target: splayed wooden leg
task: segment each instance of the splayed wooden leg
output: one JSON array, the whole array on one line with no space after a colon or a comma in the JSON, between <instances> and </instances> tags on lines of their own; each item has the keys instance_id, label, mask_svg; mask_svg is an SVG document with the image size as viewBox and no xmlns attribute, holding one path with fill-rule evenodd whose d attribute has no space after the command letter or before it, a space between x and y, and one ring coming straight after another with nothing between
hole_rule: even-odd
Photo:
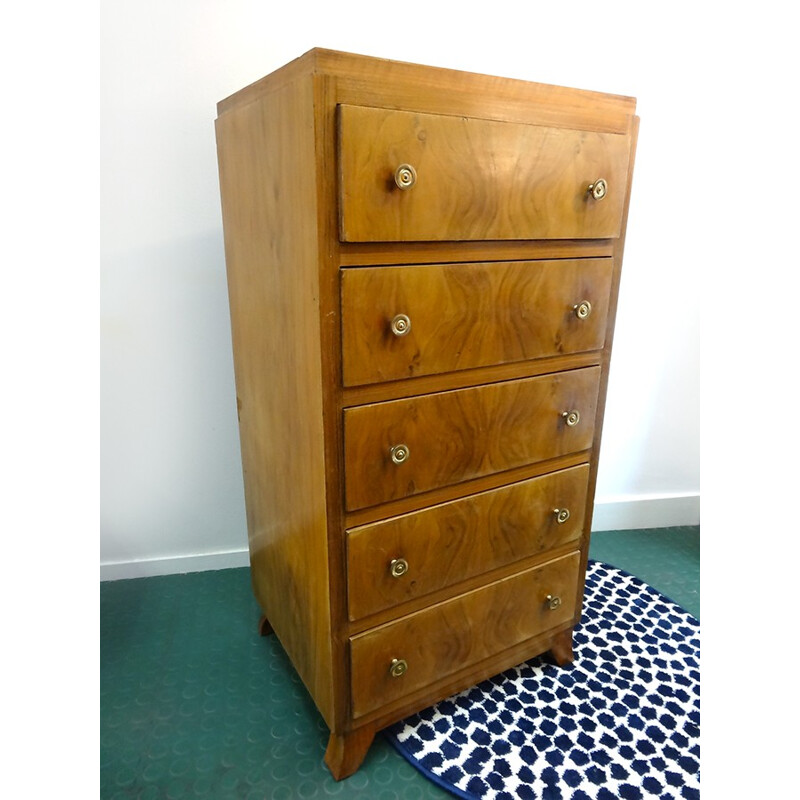
<instances>
[{"instance_id":1,"label":"splayed wooden leg","mask_svg":"<svg viewBox=\"0 0 800 800\"><path fill-rule=\"evenodd\" d=\"M331 733L324 759L334 778L338 781L350 776L360 767L374 738L375 730L372 726L368 725L342 735Z\"/></svg>"},{"instance_id":2,"label":"splayed wooden leg","mask_svg":"<svg viewBox=\"0 0 800 800\"><path fill-rule=\"evenodd\" d=\"M268 620L266 615L262 615L259 621L258 626L259 636L265 636L269 635L273 633L273 629Z\"/></svg>"},{"instance_id":3,"label":"splayed wooden leg","mask_svg":"<svg viewBox=\"0 0 800 800\"><path fill-rule=\"evenodd\" d=\"M570 628L557 634L553 640L550 648L550 652L554 660L558 666L565 666L573 661L573 629Z\"/></svg>"}]
</instances>

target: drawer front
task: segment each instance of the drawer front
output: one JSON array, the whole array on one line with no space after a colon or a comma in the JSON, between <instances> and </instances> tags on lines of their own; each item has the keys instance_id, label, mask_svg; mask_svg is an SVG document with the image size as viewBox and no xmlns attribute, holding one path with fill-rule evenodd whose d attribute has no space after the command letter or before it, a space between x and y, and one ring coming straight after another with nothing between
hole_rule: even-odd
<instances>
[{"instance_id":1,"label":"drawer front","mask_svg":"<svg viewBox=\"0 0 800 800\"><path fill-rule=\"evenodd\" d=\"M347 573L349 614L353 621L519 560L580 539L582 534L590 466L581 465L354 529L347 531Z\"/></svg>"},{"instance_id":2,"label":"drawer front","mask_svg":"<svg viewBox=\"0 0 800 800\"><path fill-rule=\"evenodd\" d=\"M348 386L599 349L604 345L612 270L612 258L558 260L344 269L342 277L343 382Z\"/></svg>"},{"instance_id":3,"label":"drawer front","mask_svg":"<svg viewBox=\"0 0 800 800\"><path fill-rule=\"evenodd\" d=\"M412 495L432 489L590 448L592 443L600 373L598 366L345 409L344 414L345 474L346 508L353 510ZM577 411L578 420L566 416Z\"/></svg>"},{"instance_id":4,"label":"drawer front","mask_svg":"<svg viewBox=\"0 0 800 800\"><path fill-rule=\"evenodd\" d=\"M629 135L587 131L460 117L341 105L339 111L340 185L340 236L343 241L404 241L580 238L612 238L620 235L631 140ZM414 184L402 190L403 176L394 177L400 165L410 165L416 173ZM603 178L606 193L598 200L588 188Z\"/></svg>"},{"instance_id":5,"label":"drawer front","mask_svg":"<svg viewBox=\"0 0 800 800\"><path fill-rule=\"evenodd\" d=\"M351 638L351 692L354 717L361 716L473 664L477 663L573 619L576 609L580 554L575 552L568 555L457 597ZM392 675L392 661L404 661L407 667L402 675ZM547 596L561 599L557 608L551 608Z\"/></svg>"}]
</instances>

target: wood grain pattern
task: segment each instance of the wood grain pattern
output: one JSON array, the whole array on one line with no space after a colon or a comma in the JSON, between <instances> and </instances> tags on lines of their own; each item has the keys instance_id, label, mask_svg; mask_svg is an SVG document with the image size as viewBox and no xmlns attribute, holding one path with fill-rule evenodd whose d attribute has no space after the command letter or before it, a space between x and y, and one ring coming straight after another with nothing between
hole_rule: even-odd
<instances>
[{"instance_id":1,"label":"wood grain pattern","mask_svg":"<svg viewBox=\"0 0 800 800\"><path fill-rule=\"evenodd\" d=\"M253 590L263 611L329 725L334 720L331 651L324 444L321 381L321 351L318 294L312 83L307 79L284 86L255 104L244 106L218 118L216 127L236 383Z\"/></svg>"},{"instance_id":2,"label":"wood grain pattern","mask_svg":"<svg viewBox=\"0 0 800 800\"><path fill-rule=\"evenodd\" d=\"M623 133L629 130L631 116L635 113L636 99L622 95L554 85L371 57L314 47L303 55L218 103L218 115L255 101L299 75L312 74L335 81L337 94L335 102L487 118L543 125L557 125L586 130Z\"/></svg>"},{"instance_id":3,"label":"wood grain pattern","mask_svg":"<svg viewBox=\"0 0 800 800\"><path fill-rule=\"evenodd\" d=\"M376 731L375 727L370 725L364 725L344 734L331 733L329 739L324 758L326 764L329 768L335 780L339 781L351 775L358 769L367 753L372 742Z\"/></svg>"},{"instance_id":4,"label":"wood grain pattern","mask_svg":"<svg viewBox=\"0 0 800 800\"><path fill-rule=\"evenodd\" d=\"M460 388L511 380L598 365L602 362L602 351L589 351L584 353L545 357L535 360L511 362L467 369L445 373L437 373L410 378L344 388L341 395L343 407L356 406Z\"/></svg>"},{"instance_id":5,"label":"wood grain pattern","mask_svg":"<svg viewBox=\"0 0 800 800\"><path fill-rule=\"evenodd\" d=\"M345 527L349 529L424 509L429 506L450 502L459 498L508 485L585 463L592 455L587 450L573 453L507 470L499 473L490 473L456 484L443 486L423 493L405 497L379 505L351 511L345 515Z\"/></svg>"},{"instance_id":6,"label":"wood grain pattern","mask_svg":"<svg viewBox=\"0 0 800 800\"><path fill-rule=\"evenodd\" d=\"M406 112L341 105L339 111L340 133L340 234L342 241L426 241L430 240L607 238L618 236L624 199L630 138L625 135L516 124L471 118ZM409 190L400 190L394 183L395 168L407 162L417 171L417 183ZM601 176L608 182L608 193L602 201L593 199L586 188Z\"/></svg>"},{"instance_id":7,"label":"wood grain pattern","mask_svg":"<svg viewBox=\"0 0 800 800\"><path fill-rule=\"evenodd\" d=\"M347 409L344 413L345 479L346 508L353 510L530 463L585 449L591 446L600 370L591 366L584 369ZM402 443L408 447L411 456L403 463L395 464L390 457L391 447ZM562 413L574 409L580 412L580 422L572 428L565 424Z\"/></svg>"},{"instance_id":8,"label":"wood grain pattern","mask_svg":"<svg viewBox=\"0 0 800 800\"><path fill-rule=\"evenodd\" d=\"M556 660L568 659L572 628L579 619L602 415L638 119L632 98L315 49L218 104L218 146L253 585L256 597L278 636L331 730L325 761L339 780L357 769L376 730L515 664L551 649ZM482 366L459 366L464 350L433 337L418 351L432 370L350 385L343 379L343 284L353 270L480 263L604 258L613 260L605 339L594 349L571 353L551 335L555 353L529 356L535 333L517 346L504 340L471 345ZM459 192L480 189L482 196L449 198L447 184L430 198L431 220L394 218L380 236L409 236L403 225L417 225L414 237L441 228L430 240L340 241L339 109L343 105L414 118L410 142L392 141L395 148L420 147ZM477 494L515 492L513 484L588 465L582 536L466 578L479 559L466 551L459 536L484 514L484 534L475 549L490 558L516 557L527 503L536 506L536 493L517 502L476 499ZM454 538L442 557L444 578L456 581L351 621L347 591L362 595L368 608L370 558L390 543L414 542L415 560L431 561L449 534ZM570 207L559 193L574 165L567 163L568 142L581 147L576 163L609 144L613 163L620 165L622 140L627 141L623 212L615 212L611 193L597 209L619 219L618 232L593 234L584 224L565 238L551 238L589 209ZM576 577L566 579L564 618L536 634L523 595L538 582L522 577L573 552ZM365 666L382 664L381 648L410 637L424 658L388 690ZM531 218L524 185L534 166L506 169L501 154L521 155L521 149L549 154L553 176L544 178L534 193L543 215ZM590 398L580 426L551 440L546 430L560 395L569 405ZM404 429L414 436L410 461L398 467L388 462L388 447ZM513 304L517 292L487 280L499 303ZM437 519L431 543L416 541L428 527L401 518ZM379 209L367 209L368 236L380 231ZM357 541L365 552L348 565L347 543ZM451 515L436 505L463 503L470 511ZM418 184L407 199L425 185L431 162L424 160ZM500 136L498 148L493 133L517 127L519 138ZM371 349L357 358L373 362L381 354ZM374 538L354 528L373 525ZM471 143L458 130L481 134ZM588 418L594 432L578 435ZM374 433L386 438L372 451ZM513 182L498 189L498 174ZM533 392L530 381L550 389ZM456 134L436 139L444 128Z\"/></svg>"},{"instance_id":9,"label":"wood grain pattern","mask_svg":"<svg viewBox=\"0 0 800 800\"><path fill-rule=\"evenodd\" d=\"M342 349L344 385L349 386L599 349L603 346L612 269L611 259L573 259L561 260L385 267L342 271ZM391 320L400 313L410 317L410 332L398 337L391 331ZM575 306L584 301L591 303L591 312L583 320L576 315Z\"/></svg>"},{"instance_id":10,"label":"wood grain pattern","mask_svg":"<svg viewBox=\"0 0 800 800\"><path fill-rule=\"evenodd\" d=\"M418 688L434 682L462 667L481 660L572 619L575 609L579 552L563 557L439 604L352 638L351 644L353 716L357 718ZM391 677L389 670L394 658L406 660L409 669L401 678ZM552 611L545 605L547 595L559 596L563 603Z\"/></svg>"},{"instance_id":11,"label":"wood grain pattern","mask_svg":"<svg viewBox=\"0 0 800 800\"><path fill-rule=\"evenodd\" d=\"M325 442L327 532L331 637L331 675L333 683L334 719L329 725L333 735L354 732L350 713L348 641L345 581L345 561L343 505L342 500L344 492L341 357L339 308L338 229L335 169L336 154L335 117L335 78L314 74L312 78L313 94L316 180L317 184L317 252L319 268L320 346L324 355L321 364L321 388Z\"/></svg>"},{"instance_id":12,"label":"wood grain pattern","mask_svg":"<svg viewBox=\"0 0 800 800\"><path fill-rule=\"evenodd\" d=\"M416 690L410 690L395 700L390 701L354 721L355 725L372 724L379 730L388 726L440 701L533 658L549 651L560 632L572 628L579 620L575 620L556 627L499 653L493 654L482 661L458 667L452 672Z\"/></svg>"},{"instance_id":13,"label":"wood grain pattern","mask_svg":"<svg viewBox=\"0 0 800 800\"><path fill-rule=\"evenodd\" d=\"M400 604L524 558L579 540L582 535L589 468L586 464L485 492L347 531L348 569L348 594L350 618L354 620ZM401 558L408 562L408 571L400 577L392 577L390 561ZM565 522L559 523L554 512L555 508L568 510L570 515Z\"/></svg>"}]
</instances>

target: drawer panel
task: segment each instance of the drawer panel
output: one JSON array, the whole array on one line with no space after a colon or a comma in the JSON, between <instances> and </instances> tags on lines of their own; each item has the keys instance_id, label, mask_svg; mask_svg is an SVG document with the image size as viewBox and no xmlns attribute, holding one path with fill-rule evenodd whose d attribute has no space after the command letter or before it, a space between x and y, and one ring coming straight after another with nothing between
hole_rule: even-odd
<instances>
[{"instance_id":1,"label":"drawer panel","mask_svg":"<svg viewBox=\"0 0 800 800\"><path fill-rule=\"evenodd\" d=\"M612 270L612 258L362 268L342 270L342 297L343 385L350 386L599 349L604 345Z\"/></svg>"},{"instance_id":2,"label":"drawer panel","mask_svg":"<svg viewBox=\"0 0 800 800\"><path fill-rule=\"evenodd\" d=\"M568 555L436 605L351 638L351 694L354 717L361 716L473 664L477 663L573 619L576 607L580 554L575 552ZM404 660L408 666L404 674L394 677L390 671L393 659ZM561 604L552 610L546 600L548 595L561 598Z\"/></svg>"},{"instance_id":3,"label":"drawer panel","mask_svg":"<svg viewBox=\"0 0 800 800\"><path fill-rule=\"evenodd\" d=\"M344 409L345 500L350 511L543 460L588 449L592 446L600 373L599 366ZM576 424L570 426L563 415L576 410L580 416Z\"/></svg>"},{"instance_id":4,"label":"drawer panel","mask_svg":"<svg viewBox=\"0 0 800 800\"><path fill-rule=\"evenodd\" d=\"M624 204L631 139L630 135L558 128L472 118L340 105L339 112L340 184L340 238L344 241L398 241L615 238L619 235ZM415 168L416 180L410 188L399 189L394 174L403 163ZM587 189L601 177L606 183L606 194L598 200Z\"/></svg>"},{"instance_id":5,"label":"drawer panel","mask_svg":"<svg viewBox=\"0 0 800 800\"><path fill-rule=\"evenodd\" d=\"M353 621L519 560L580 539L583 529L589 469L588 463L379 522L347 531L347 573L349 614ZM392 574L393 562L397 575Z\"/></svg>"}]
</instances>

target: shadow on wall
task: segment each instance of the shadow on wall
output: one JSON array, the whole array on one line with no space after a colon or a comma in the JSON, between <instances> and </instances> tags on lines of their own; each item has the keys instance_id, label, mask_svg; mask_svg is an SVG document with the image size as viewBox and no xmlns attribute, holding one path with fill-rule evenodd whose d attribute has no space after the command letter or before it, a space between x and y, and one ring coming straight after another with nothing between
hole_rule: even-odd
<instances>
[{"instance_id":1,"label":"shadow on wall","mask_svg":"<svg viewBox=\"0 0 800 800\"><path fill-rule=\"evenodd\" d=\"M699 317L691 306L677 324L672 310L677 302L669 296L677 290L664 284L660 303L641 308L621 301L611 366L598 481L598 501L602 499L612 485L625 487L629 496L663 494L695 493L699 484L698 466L699 462ZM611 441L615 444L613 450L606 444ZM627 373L619 371L622 366L628 369Z\"/></svg>"},{"instance_id":2,"label":"shadow on wall","mask_svg":"<svg viewBox=\"0 0 800 800\"><path fill-rule=\"evenodd\" d=\"M222 234L221 229L200 237L137 250L103 259L101 283L101 562L122 562L247 548L247 544L227 290Z\"/></svg>"}]
</instances>

